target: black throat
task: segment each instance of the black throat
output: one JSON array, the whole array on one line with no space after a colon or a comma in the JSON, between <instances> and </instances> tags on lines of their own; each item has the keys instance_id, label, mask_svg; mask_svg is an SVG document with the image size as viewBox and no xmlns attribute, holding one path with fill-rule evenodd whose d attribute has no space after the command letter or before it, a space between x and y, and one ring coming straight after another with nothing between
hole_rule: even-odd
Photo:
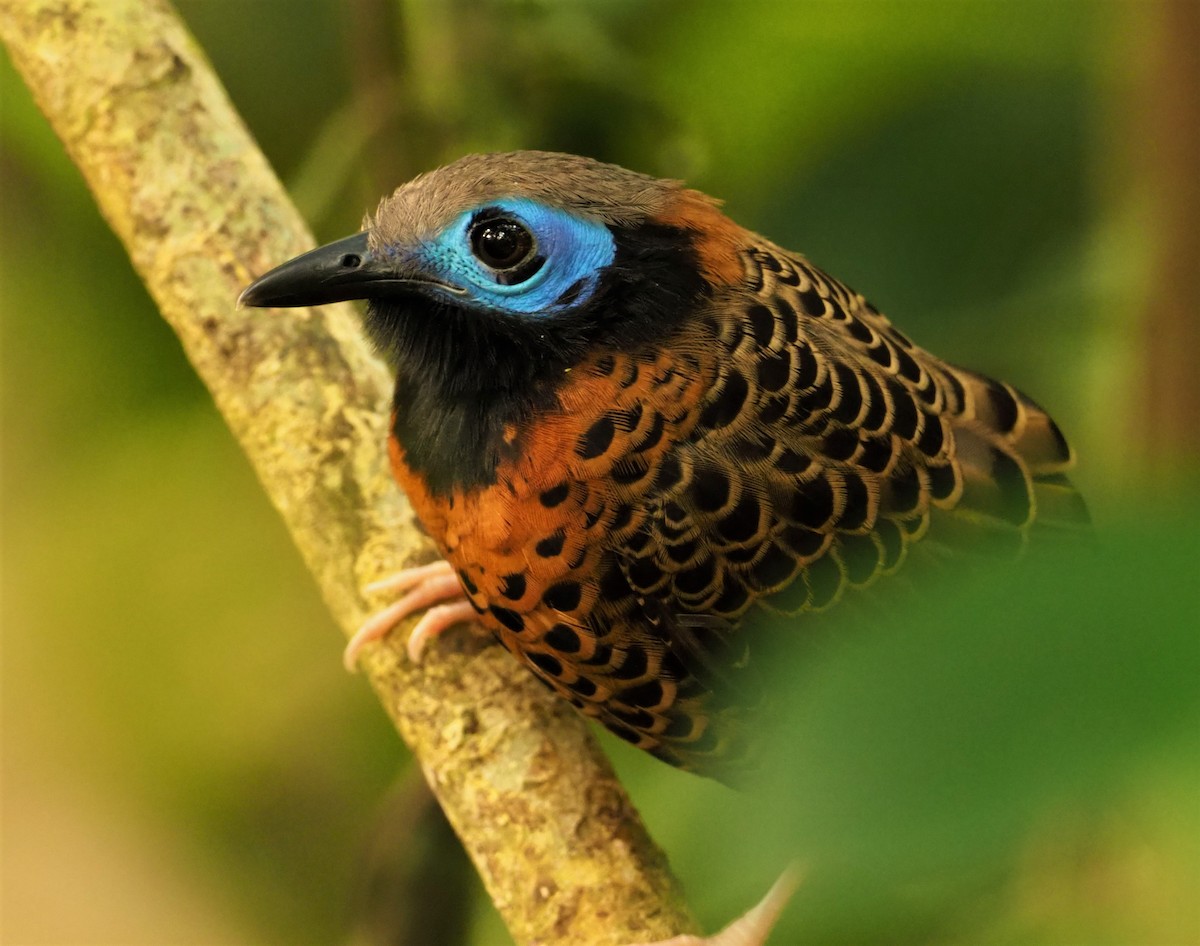
<instances>
[{"instance_id":1,"label":"black throat","mask_svg":"<svg viewBox=\"0 0 1200 946\"><path fill-rule=\"evenodd\" d=\"M632 228L613 228L617 253L585 304L548 316L522 316L457 306L423 297L371 300L366 323L369 335L396 369L393 434L404 447L407 465L424 478L434 495L494 484L498 467L521 451L521 441L506 442L503 431L511 425L518 430L535 415L558 408L557 393L571 369L591 353L605 349L633 351L666 345L698 309L710 289L699 274L692 233L675 228L647 224Z\"/></svg>"}]
</instances>

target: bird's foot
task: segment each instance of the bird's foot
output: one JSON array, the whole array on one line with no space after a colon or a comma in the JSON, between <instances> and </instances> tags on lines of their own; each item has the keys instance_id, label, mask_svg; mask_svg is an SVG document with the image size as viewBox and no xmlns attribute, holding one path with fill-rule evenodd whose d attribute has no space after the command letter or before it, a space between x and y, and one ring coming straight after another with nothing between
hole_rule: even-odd
<instances>
[{"instance_id":1,"label":"bird's foot","mask_svg":"<svg viewBox=\"0 0 1200 946\"><path fill-rule=\"evenodd\" d=\"M449 627L476 618L476 613L465 597L458 577L448 562L440 560L427 565L405 569L364 587L364 593L370 595L384 593L405 594L387 607L371 615L352 636L343 653L343 663L348 671L354 672L363 646L387 635L405 618L417 611L428 608L411 633L407 646L408 657L415 663L419 662L426 643Z\"/></svg>"},{"instance_id":2,"label":"bird's foot","mask_svg":"<svg viewBox=\"0 0 1200 946\"><path fill-rule=\"evenodd\" d=\"M745 914L711 937L702 937L686 934L651 944L630 944L630 946L764 946L780 914L800 884L800 870L794 865L787 868L759 903Z\"/></svg>"}]
</instances>

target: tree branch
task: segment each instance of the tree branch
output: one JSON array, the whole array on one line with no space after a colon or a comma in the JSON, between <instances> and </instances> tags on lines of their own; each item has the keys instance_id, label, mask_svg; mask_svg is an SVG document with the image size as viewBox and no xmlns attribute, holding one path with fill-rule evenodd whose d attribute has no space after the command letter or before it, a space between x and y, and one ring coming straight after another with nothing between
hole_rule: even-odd
<instances>
[{"instance_id":1,"label":"tree branch","mask_svg":"<svg viewBox=\"0 0 1200 946\"><path fill-rule=\"evenodd\" d=\"M0 0L0 32L20 73L86 179L107 219L247 454L305 558L337 622L349 633L367 611L357 588L407 559L431 555L387 475L384 439L390 383L384 368L366 349L353 311L344 306L276 313L234 309L235 294L252 276L314 245L312 238L233 109L201 52L171 8L161 0ZM672 876L581 719L500 649L458 640L434 648L418 670L391 644L373 648L364 662L372 685L418 761L518 943L608 944L663 937L694 929Z\"/></svg>"}]
</instances>

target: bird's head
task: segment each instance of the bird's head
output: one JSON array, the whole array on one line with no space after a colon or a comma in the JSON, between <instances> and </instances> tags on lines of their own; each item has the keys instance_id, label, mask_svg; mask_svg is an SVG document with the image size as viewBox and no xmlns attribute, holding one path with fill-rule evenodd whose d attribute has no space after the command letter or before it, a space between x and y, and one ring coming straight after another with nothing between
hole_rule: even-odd
<instances>
[{"instance_id":1,"label":"bird's head","mask_svg":"<svg viewBox=\"0 0 1200 946\"><path fill-rule=\"evenodd\" d=\"M241 304L268 307L308 306L353 299L367 300L366 332L396 368L393 433L404 446L408 467L419 470L434 491L491 481L505 447L505 433L539 410L552 409L575 367L608 351L657 350L704 323L705 302L725 284L741 280L745 233L721 213L713 200L680 185L581 157L541 152L472 155L412 180L383 201L358 234L299 256L262 276L242 293ZM710 347L694 338L684 343L691 351Z\"/></svg>"},{"instance_id":2,"label":"bird's head","mask_svg":"<svg viewBox=\"0 0 1200 946\"><path fill-rule=\"evenodd\" d=\"M720 213L714 201L673 181L662 180L582 157L543 152L471 155L406 183L382 202L360 233L302 255L265 274L242 293L242 304L268 307L305 306L355 299L369 301L367 328L377 346L410 367L415 360L441 370L495 368L513 357L551 370L568 366L595 343L627 344L665 336L715 284L739 277L737 227Z\"/></svg>"}]
</instances>

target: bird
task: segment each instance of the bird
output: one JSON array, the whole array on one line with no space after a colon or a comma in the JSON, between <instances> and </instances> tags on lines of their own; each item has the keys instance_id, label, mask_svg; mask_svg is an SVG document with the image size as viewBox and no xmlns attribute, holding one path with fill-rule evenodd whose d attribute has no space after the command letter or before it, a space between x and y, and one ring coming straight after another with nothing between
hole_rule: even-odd
<instances>
[{"instance_id":1,"label":"bird","mask_svg":"<svg viewBox=\"0 0 1200 946\"><path fill-rule=\"evenodd\" d=\"M1049 414L1010 384L943 361L914 343L861 295L797 254L734 222L714 199L685 185L572 154L522 151L469 155L403 184L366 218L361 232L287 261L249 284L240 304L281 308L365 299L365 333L396 371L388 437L391 470L442 557L370 588L399 596L356 634L345 654L349 664L411 614L424 611L407 644L415 659L432 637L458 622L480 623L552 690L619 737L673 765L727 781L754 761L754 715L763 711L762 642L783 619L800 626L924 557L934 561L983 548L1019 551L1034 536L1086 524L1086 507L1066 474L1076 461L1071 446Z\"/></svg>"}]
</instances>

